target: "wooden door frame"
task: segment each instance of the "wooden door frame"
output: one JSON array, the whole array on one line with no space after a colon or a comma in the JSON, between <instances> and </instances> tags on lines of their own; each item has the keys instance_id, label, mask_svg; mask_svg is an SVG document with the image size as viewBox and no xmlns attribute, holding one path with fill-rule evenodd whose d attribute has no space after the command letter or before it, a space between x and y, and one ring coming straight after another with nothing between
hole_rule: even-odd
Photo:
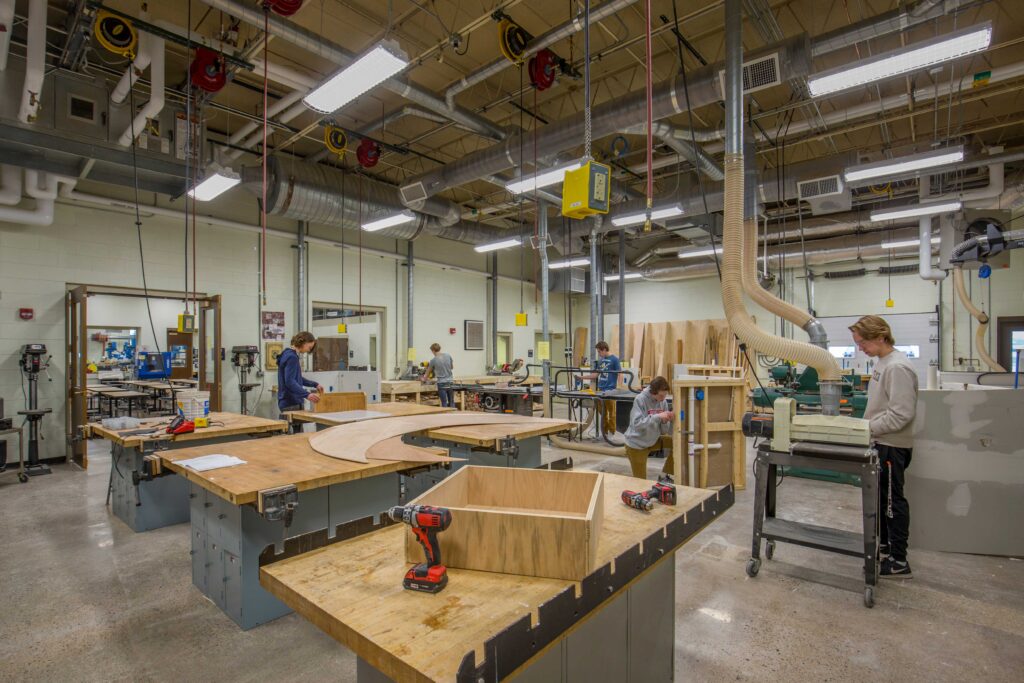
<instances>
[{"instance_id":1,"label":"wooden door frame","mask_svg":"<svg viewBox=\"0 0 1024 683\"><path fill-rule=\"evenodd\" d=\"M222 407L222 361L221 357L222 343L221 316L221 298L219 294L207 298L200 306L198 311L199 343L200 352L199 359L199 389L210 392L209 404L211 412L220 412ZM207 382L206 367L207 360L206 356L207 340L206 311L214 311L213 347L214 377L212 385Z\"/></svg>"},{"instance_id":2,"label":"wooden door frame","mask_svg":"<svg viewBox=\"0 0 1024 683\"><path fill-rule=\"evenodd\" d=\"M188 373L188 378L173 378L174 370L172 365L172 379L191 379L193 370L195 363L194 353L195 349L195 333L178 332L177 328L168 328L164 338L166 343L170 334L179 334L188 335L192 338L187 346L186 362ZM171 344L167 342L167 350L170 351Z\"/></svg>"},{"instance_id":3,"label":"wooden door frame","mask_svg":"<svg viewBox=\"0 0 1024 683\"><path fill-rule=\"evenodd\" d=\"M87 322L87 304L89 289L84 284L66 290L65 299L65 419L66 460L77 462L84 470L88 468L87 443L82 436L80 429L87 421L87 381L86 376L88 335Z\"/></svg>"}]
</instances>

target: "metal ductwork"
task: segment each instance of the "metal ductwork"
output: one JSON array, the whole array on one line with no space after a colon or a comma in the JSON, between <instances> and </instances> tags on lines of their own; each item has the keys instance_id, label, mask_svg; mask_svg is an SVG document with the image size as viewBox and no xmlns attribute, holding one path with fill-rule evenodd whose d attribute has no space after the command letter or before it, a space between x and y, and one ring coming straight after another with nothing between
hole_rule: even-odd
<instances>
[{"instance_id":1,"label":"metal ductwork","mask_svg":"<svg viewBox=\"0 0 1024 683\"><path fill-rule=\"evenodd\" d=\"M328 226L357 230L361 229L360 223L407 210L401 201L396 187L362 176L351 174L327 166L302 162L291 163L277 156L268 158L268 174L267 213ZM459 206L438 198L431 198L423 202L422 211L441 215L419 215L415 221L381 230L374 233L392 238L412 240L424 234L470 243L492 241L500 237L500 233L475 224L461 223ZM263 175L259 167L242 168L242 180L250 190L258 190Z\"/></svg>"},{"instance_id":2,"label":"metal ductwork","mask_svg":"<svg viewBox=\"0 0 1024 683\"><path fill-rule=\"evenodd\" d=\"M584 17L582 12L568 21L532 39L523 51L522 60L524 61L541 50L551 46L583 30L584 26ZM455 97L460 93L477 84L500 73L513 65L508 59L500 58L464 77L446 90L445 99L449 106L454 106ZM590 9L590 20L591 24L601 21L634 4L638 0L608 0L598 7Z\"/></svg>"},{"instance_id":3,"label":"metal ductwork","mask_svg":"<svg viewBox=\"0 0 1024 683\"><path fill-rule=\"evenodd\" d=\"M852 261L865 261L887 259L890 255L894 259L905 259L917 257L917 246L895 249L882 249L877 235L858 235L822 240L806 247L806 265L803 257L804 253L799 243L788 244L782 249L773 249L769 254L769 265L779 268L784 257L787 269ZM699 263L679 262L656 263L641 270L644 279L652 281L672 281L717 275L717 271L713 261L707 260ZM916 228L904 228L891 233L894 240L913 240L917 234ZM933 245L932 253L938 253L938 245Z\"/></svg>"},{"instance_id":4,"label":"metal ductwork","mask_svg":"<svg viewBox=\"0 0 1024 683\"><path fill-rule=\"evenodd\" d=\"M549 155L575 149L583 138L584 111L573 116L509 138L500 143L418 176L401 187L402 196L407 201L434 195L443 191L523 164L526 150L540 149ZM595 139L629 128L646 117L646 91L636 91L594 108L592 112L592 134ZM810 50L807 35L801 35L760 49L754 56L777 54L778 63L786 68L786 79L810 74ZM716 64L698 69L688 76L690 108L694 109L723 100L719 73L724 65ZM684 91L683 76L680 74L657 85L653 94L653 120L659 120L686 111L686 98Z\"/></svg>"},{"instance_id":5,"label":"metal ductwork","mask_svg":"<svg viewBox=\"0 0 1024 683\"><path fill-rule=\"evenodd\" d=\"M269 33L340 66L348 65L358 57L339 45L273 13L265 14L258 4L245 4L237 0L201 0L204 4L229 14L261 29L266 21ZM460 107L449 107L443 99L416 86L395 78L391 78L380 84L390 91L430 110L436 112L476 133L494 140L501 140L506 136L503 128L485 118Z\"/></svg>"},{"instance_id":6,"label":"metal ductwork","mask_svg":"<svg viewBox=\"0 0 1024 683\"><path fill-rule=\"evenodd\" d=\"M973 4L973 0L922 0L914 5L882 14L817 37L812 41L811 52L812 57L818 57L866 41L875 39L881 36L903 31L917 25L952 12L964 5Z\"/></svg>"},{"instance_id":7,"label":"metal ductwork","mask_svg":"<svg viewBox=\"0 0 1024 683\"><path fill-rule=\"evenodd\" d=\"M665 122L655 122L652 127L653 136L658 140L691 163L706 176L712 180L721 182L724 178L724 173L720 165L698 145L694 145L690 135L691 131L687 129L682 129ZM638 124L622 131L627 134L642 134L646 132L646 124Z\"/></svg>"}]
</instances>

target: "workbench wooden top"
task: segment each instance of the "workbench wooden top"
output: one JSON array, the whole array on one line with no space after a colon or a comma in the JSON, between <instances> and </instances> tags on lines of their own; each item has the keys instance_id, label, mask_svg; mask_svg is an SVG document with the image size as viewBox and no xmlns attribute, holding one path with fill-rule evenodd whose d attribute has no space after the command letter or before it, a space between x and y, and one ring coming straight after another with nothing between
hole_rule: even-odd
<instances>
[{"instance_id":1,"label":"workbench wooden top","mask_svg":"<svg viewBox=\"0 0 1024 683\"><path fill-rule=\"evenodd\" d=\"M409 566L404 557L405 525L397 525L261 567L260 582L268 591L392 679L400 683L408 681L453 681L465 654L475 650L478 664L484 660L484 642L525 616L536 622L538 608L575 583L568 581L448 568L449 584L442 593L433 596L403 589L401 580ZM597 566L602 566L716 495L714 491L679 487L677 506L656 505L649 514L625 507L620 499L622 489L645 490L652 482L605 473L603 521L598 545Z\"/></svg>"},{"instance_id":2,"label":"workbench wooden top","mask_svg":"<svg viewBox=\"0 0 1024 683\"><path fill-rule=\"evenodd\" d=\"M381 392L387 394L436 392L437 386L435 382L426 383L415 380L382 380L381 385ZM511 375L480 375L472 376L454 377L453 384L472 384L491 385L509 382L516 378ZM530 376L522 384L527 385L542 384L542 377Z\"/></svg>"},{"instance_id":3,"label":"workbench wooden top","mask_svg":"<svg viewBox=\"0 0 1024 683\"><path fill-rule=\"evenodd\" d=\"M508 436L521 440L529 438L549 435L567 431L577 426L576 422L564 420L548 420L544 422L523 415L523 424L465 425L433 429L422 432L423 436L441 441L447 441L479 447L498 448L497 441Z\"/></svg>"},{"instance_id":4,"label":"workbench wooden top","mask_svg":"<svg viewBox=\"0 0 1024 683\"><path fill-rule=\"evenodd\" d=\"M235 505L242 505L255 502L259 491L271 488L293 484L301 491L409 469L411 463L399 461L371 460L365 464L325 456L314 451L308 443L312 433L283 436L193 447L159 452L163 465L194 483ZM244 465L197 472L180 465L178 461L213 454L231 455L246 461ZM447 455L440 449L424 449L440 455Z\"/></svg>"},{"instance_id":5,"label":"workbench wooden top","mask_svg":"<svg viewBox=\"0 0 1024 683\"><path fill-rule=\"evenodd\" d=\"M367 404L365 411L385 413L387 417L399 417L412 415L433 414L452 411L451 408L404 402L383 402L375 404ZM346 424L364 419L380 419L366 417L362 418L342 419L331 413L320 413L309 411L292 411L285 414L291 422L306 422L332 426Z\"/></svg>"},{"instance_id":6,"label":"workbench wooden top","mask_svg":"<svg viewBox=\"0 0 1024 683\"><path fill-rule=\"evenodd\" d=\"M134 448L141 446L145 442L161 441L188 442L200 442L204 440L244 434L265 434L280 433L287 430L288 423L284 421L224 412L212 412L209 416L210 427L197 429L194 433L175 435L169 435L160 431L151 435L136 435L122 436L121 432L161 425L167 426L172 418L166 417L142 419L139 427L127 430L112 430L105 427L100 423L89 423L86 436L98 436L125 447Z\"/></svg>"}]
</instances>

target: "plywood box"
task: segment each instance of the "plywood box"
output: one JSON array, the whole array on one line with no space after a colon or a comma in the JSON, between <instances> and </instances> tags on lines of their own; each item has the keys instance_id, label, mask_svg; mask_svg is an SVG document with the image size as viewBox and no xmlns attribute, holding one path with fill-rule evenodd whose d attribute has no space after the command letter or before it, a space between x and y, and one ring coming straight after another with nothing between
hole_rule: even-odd
<instances>
[{"instance_id":1,"label":"plywood box","mask_svg":"<svg viewBox=\"0 0 1024 683\"><path fill-rule=\"evenodd\" d=\"M449 567L579 581L596 569L598 534L603 518L603 477L601 473L467 466L416 499L413 503L449 508L452 513L452 525L439 535L442 563ZM418 563L424 560L424 552L410 530L406 535L406 560Z\"/></svg>"}]
</instances>

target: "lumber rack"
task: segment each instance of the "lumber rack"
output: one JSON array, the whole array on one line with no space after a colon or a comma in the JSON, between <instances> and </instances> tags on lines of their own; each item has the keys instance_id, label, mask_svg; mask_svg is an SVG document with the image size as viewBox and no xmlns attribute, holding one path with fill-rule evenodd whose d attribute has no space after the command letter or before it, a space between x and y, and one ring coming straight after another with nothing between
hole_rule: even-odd
<instances>
[{"instance_id":1,"label":"lumber rack","mask_svg":"<svg viewBox=\"0 0 1024 683\"><path fill-rule=\"evenodd\" d=\"M752 554L746 565L746 572L751 578L756 577L761 566L761 541L765 540L765 559L773 559L776 543L780 541L824 551L862 558L864 563L864 605L869 608L874 606L874 594L878 573L878 539L879 471L878 454L872 447L806 442L794 442L788 452L772 450L769 442L759 446L755 461L755 491ZM859 476L862 496L862 533L776 518L778 467L792 467L821 469Z\"/></svg>"}]
</instances>

